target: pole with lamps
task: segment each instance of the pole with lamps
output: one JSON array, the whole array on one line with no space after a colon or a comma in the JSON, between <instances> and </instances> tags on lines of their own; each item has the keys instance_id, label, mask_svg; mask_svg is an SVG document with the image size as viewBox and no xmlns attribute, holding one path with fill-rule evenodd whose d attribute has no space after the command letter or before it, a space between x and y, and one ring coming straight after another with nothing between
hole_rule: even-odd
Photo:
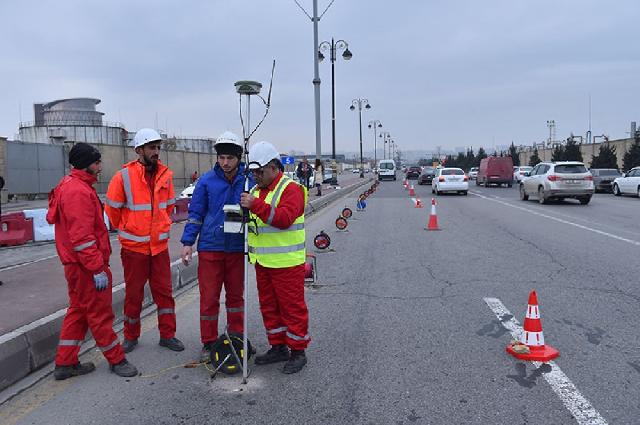
<instances>
[{"instance_id":1,"label":"pole with lamps","mask_svg":"<svg viewBox=\"0 0 640 425\"><path fill-rule=\"evenodd\" d=\"M360 151L360 162L361 166L360 171L360 178L364 178L364 166L363 157L362 134L362 112L363 106L366 110L371 108L368 99L357 98L352 100L352 104L349 109L353 111L358 107L359 117L359 129Z\"/></svg>"},{"instance_id":2,"label":"pole with lamps","mask_svg":"<svg viewBox=\"0 0 640 425\"><path fill-rule=\"evenodd\" d=\"M377 128L382 128L382 123L378 120L369 121L368 128L373 128L374 132L374 167L377 167Z\"/></svg>"},{"instance_id":3,"label":"pole with lamps","mask_svg":"<svg viewBox=\"0 0 640 425\"><path fill-rule=\"evenodd\" d=\"M351 52L348 48L348 43L343 40L336 41L332 38L330 43L327 41L323 41L318 47L318 60L321 62L325 58L321 51L329 50L330 54L332 82L332 183L337 184L336 150L336 132L335 123L336 119L335 114L335 63L338 50L344 50L342 56L344 60L350 60L353 56Z\"/></svg>"},{"instance_id":4,"label":"pole with lamps","mask_svg":"<svg viewBox=\"0 0 640 425\"><path fill-rule=\"evenodd\" d=\"M387 148L388 139L389 141L391 135L390 134L388 131L383 131L377 136L383 139L383 155L384 159L387 159Z\"/></svg>"}]
</instances>

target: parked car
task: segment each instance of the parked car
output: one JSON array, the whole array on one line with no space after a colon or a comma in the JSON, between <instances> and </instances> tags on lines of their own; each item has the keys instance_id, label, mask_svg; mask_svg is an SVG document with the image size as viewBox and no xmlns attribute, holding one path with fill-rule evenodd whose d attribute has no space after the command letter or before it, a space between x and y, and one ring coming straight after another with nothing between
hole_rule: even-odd
<instances>
[{"instance_id":1,"label":"parked car","mask_svg":"<svg viewBox=\"0 0 640 425\"><path fill-rule=\"evenodd\" d=\"M476 185L483 185L487 187L492 184L500 185L505 184L509 187L512 187L513 173L513 165L511 157L497 157L491 156L481 160L476 180Z\"/></svg>"},{"instance_id":2,"label":"parked car","mask_svg":"<svg viewBox=\"0 0 640 425\"><path fill-rule=\"evenodd\" d=\"M418 179L421 173L421 167L417 166L412 166L410 167L409 167L406 174L406 178L409 179Z\"/></svg>"},{"instance_id":3,"label":"parked car","mask_svg":"<svg viewBox=\"0 0 640 425\"><path fill-rule=\"evenodd\" d=\"M593 177L595 192L612 192L612 186L614 179L623 175L616 169L591 169L589 170Z\"/></svg>"},{"instance_id":4,"label":"parked car","mask_svg":"<svg viewBox=\"0 0 640 425\"><path fill-rule=\"evenodd\" d=\"M196 183L197 185L198 180L196 180L196 181L192 183L184 189L182 191L179 196L180 199L191 198L195 189Z\"/></svg>"},{"instance_id":5,"label":"parked car","mask_svg":"<svg viewBox=\"0 0 640 425\"><path fill-rule=\"evenodd\" d=\"M352 169L352 173L355 174L361 173L359 172L361 171L357 168L353 168L355 169Z\"/></svg>"},{"instance_id":6,"label":"parked car","mask_svg":"<svg viewBox=\"0 0 640 425\"><path fill-rule=\"evenodd\" d=\"M444 192L456 192L467 196L468 190L468 177L461 168L445 168L438 168L432 182L432 193L438 195Z\"/></svg>"},{"instance_id":7,"label":"parked car","mask_svg":"<svg viewBox=\"0 0 640 425\"><path fill-rule=\"evenodd\" d=\"M379 171L378 176L379 181L382 181L383 179L396 180L396 165L394 160L390 159L383 159L378 162L378 167Z\"/></svg>"},{"instance_id":8,"label":"parked car","mask_svg":"<svg viewBox=\"0 0 640 425\"><path fill-rule=\"evenodd\" d=\"M531 196L535 196L542 205L553 199L562 200L568 198L578 199L581 204L585 205L589 203L594 192L593 176L588 171L582 162L570 161L564 161L562 162L544 162L537 164L527 176L523 179L519 186L520 194L520 199L526 201Z\"/></svg>"},{"instance_id":9,"label":"parked car","mask_svg":"<svg viewBox=\"0 0 640 425\"><path fill-rule=\"evenodd\" d=\"M633 194L640 197L640 167L634 167L626 173L621 177L616 178L613 182L612 186L612 190L614 195L619 196L623 194Z\"/></svg>"},{"instance_id":10,"label":"parked car","mask_svg":"<svg viewBox=\"0 0 640 425\"><path fill-rule=\"evenodd\" d=\"M530 166L517 166L519 167L514 167L513 179L516 183L520 183L525 176L527 172L532 172L530 171L534 168Z\"/></svg>"},{"instance_id":11,"label":"parked car","mask_svg":"<svg viewBox=\"0 0 640 425\"><path fill-rule=\"evenodd\" d=\"M436 174L436 169L432 167L424 167L418 179L418 185L432 184L433 179Z\"/></svg>"},{"instance_id":12,"label":"parked car","mask_svg":"<svg viewBox=\"0 0 640 425\"><path fill-rule=\"evenodd\" d=\"M474 180L478 177L477 176L479 169L478 167L472 167L469 171L468 176L470 180Z\"/></svg>"}]
</instances>

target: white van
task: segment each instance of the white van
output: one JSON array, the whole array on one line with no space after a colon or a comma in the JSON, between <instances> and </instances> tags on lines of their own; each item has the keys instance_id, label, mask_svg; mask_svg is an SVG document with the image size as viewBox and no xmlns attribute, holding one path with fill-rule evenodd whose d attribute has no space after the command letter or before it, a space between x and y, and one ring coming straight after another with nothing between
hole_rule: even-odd
<instances>
[{"instance_id":1,"label":"white van","mask_svg":"<svg viewBox=\"0 0 640 425\"><path fill-rule=\"evenodd\" d=\"M396 180L396 168L395 161L390 159L383 159L378 162L378 178L381 182L383 179Z\"/></svg>"}]
</instances>

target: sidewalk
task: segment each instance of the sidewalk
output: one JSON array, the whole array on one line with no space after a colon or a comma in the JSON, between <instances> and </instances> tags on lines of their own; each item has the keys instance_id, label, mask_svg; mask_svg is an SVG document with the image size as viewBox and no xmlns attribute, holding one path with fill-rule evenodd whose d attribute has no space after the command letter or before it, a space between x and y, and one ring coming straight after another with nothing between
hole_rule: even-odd
<instances>
[{"instance_id":1,"label":"sidewalk","mask_svg":"<svg viewBox=\"0 0 640 425\"><path fill-rule=\"evenodd\" d=\"M63 270L55 251L55 244L50 243L31 246L25 244L19 248L0 248L3 259L12 252L10 264L0 264L0 280L4 283L0 288L0 391L35 370L49 363L54 357L62 320L67 306L67 290ZM194 283L197 277L197 260L188 267L181 265L180 256L181 247L180 240L184 224L177 223L172 226L169 250L172 262L172 279L174 288L178 289ZM342 175L339 181L342 185L337 187L323 186L323 196L315 197L315 189L311 190L307 214L312 214L340 196L355 191L362 185L372 182L371 178L360 179L357 175L351 176ZM113 294L113 307L117 320L121 320L124 298L123 272L120 257L120 246L116 238L112 235L112 250L111 265L114 283ZM151 297L147 286L145 305L151 304Z\"/></svg>"}]
</instances>

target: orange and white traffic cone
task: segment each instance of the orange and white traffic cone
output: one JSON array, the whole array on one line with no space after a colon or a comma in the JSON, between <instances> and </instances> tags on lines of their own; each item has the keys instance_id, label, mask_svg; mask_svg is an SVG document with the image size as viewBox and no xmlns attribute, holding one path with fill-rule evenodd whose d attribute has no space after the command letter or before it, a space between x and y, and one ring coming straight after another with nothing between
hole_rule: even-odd
<instances>
[{"instance_id":1,"label":"orange and white traffic cone","mask_svg":"<svg viewBox=\"0 0 640 425\"><path fill-rule=\"evenodd\" d=\"M545 344L541 321L536 292L532 291L529 296L527 312L525 318L523 327L524 331L520 337L520 341L515 341L506 347L506 351L517 359L532 361L546 362L558 357L560 355L559 351L551 346Z\"/></svg>"},{"instance_id":2,"label":"orange and white traffic cone","mask_svg":"<svg viewBox=\"0 0 640 425\"><path fill-rule=\"evenodd\" d=\"M410 197L411 197L415 196L415 192L414 187L412 184L409 189L409 193L408 193Z\"/></svg>"},{"instance_id":3,"label":"orange and white traffic cone","mask_svg":"<svg viewBox=\"0 0 640 425\"><path fill-rule=\"evenodd\" d=\"M416 198L415 204L415 208L423 208L423 205L420 199L421 198Z\"/></svg>"},{"instance_id":4,"label":"orange and white traffic cone","mask_svg":"<svg viewBox=\"0 0 640 425\"><path fill-rule=\"evenodd\" d=\"M438 227L438 224L436 210L436 202L435 198L432 198L431 208L431 212L429 218L428 224L427 226L427 230L432 231L442 230Z\"/></svg>"}]
</instances>

